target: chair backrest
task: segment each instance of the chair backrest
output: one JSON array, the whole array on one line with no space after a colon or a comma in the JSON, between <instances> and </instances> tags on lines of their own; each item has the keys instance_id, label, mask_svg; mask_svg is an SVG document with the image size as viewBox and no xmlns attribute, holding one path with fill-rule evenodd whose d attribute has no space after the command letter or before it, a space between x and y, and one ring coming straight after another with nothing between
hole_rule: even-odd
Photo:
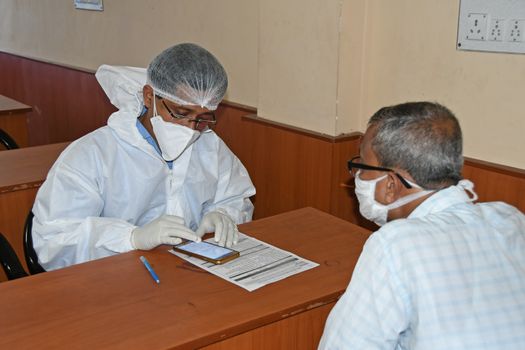
<instances>
[{"instance_id":1,"label":"chair backrest","mask_svg":"<svg viewBox=\"0 0 525 350\"><path fill-rule=\"evenodd\" d=\"M18 145L10 135L2 129L0 127L0 142L7 150L20 148L19 147Z\"/></svg>"},{"instance_id":2,"label":"chair backrest","mask_svg":"<svg viewBox=\"0 0 525 350\"><path fill-rule=\"evenodd\" d=\"M34 216L31 210L30 210L26 219L24 230L23 242L24 254L27 266L31 275L35 274L45 272L45 270L38 262L38 257L33 247L32 232L32 225Z\"/></svg>"},{"instance_id":3,"label":"chair backrest","mask_svg":"<svg viewBox=\"0 0 525 350\"><path fill-rule=\"evenodd\" d=\"M15 252L12 247L8 241L2 233L0 233L0 263L8 279L8 280L12 280L23 277L27 276L26 272L22 266Z\"/></svg>"}]
</instances>

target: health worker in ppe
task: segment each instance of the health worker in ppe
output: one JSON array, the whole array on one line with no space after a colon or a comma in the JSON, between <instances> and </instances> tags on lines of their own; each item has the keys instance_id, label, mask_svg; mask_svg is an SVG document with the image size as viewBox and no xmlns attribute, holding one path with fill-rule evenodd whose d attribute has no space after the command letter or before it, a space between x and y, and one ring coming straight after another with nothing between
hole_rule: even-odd
<instances>
[{"instance_id":1,"label":"health worker in ppe","mask_svg":"<svg viewBox=\"0 0 525 350\"><path fill-rule=\"evenodd\" d=\"M118 109L108 120L107 126L102 127L71 143L62 153L50 171L46 180L38 192L33 208L34 217L32 235L39 262L47 271L136 249L148 250L163 244L174 245L185 239L197 241L206 233L215 232L215 241L224 246L231 246L236 243L238 235L237 225L251 220L254 207L248 198L256 193L245 167L211 129L216 121L213 113L227 90L227 76L223 67L210 52L194 44L179 44L167 49L154 58L147 69L103 65L96 71L96 78L111 101Z\"/></svg>"}]
</instances>

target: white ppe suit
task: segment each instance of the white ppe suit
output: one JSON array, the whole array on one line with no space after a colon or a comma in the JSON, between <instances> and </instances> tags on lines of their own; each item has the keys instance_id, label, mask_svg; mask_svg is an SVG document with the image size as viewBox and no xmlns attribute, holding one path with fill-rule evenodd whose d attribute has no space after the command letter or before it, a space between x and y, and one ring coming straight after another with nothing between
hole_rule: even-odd
<instances>
[{"instance_id":1,"label":"white ppe suit","mask_svg":"<svg viewBox=\"0 0 525 350\"><path fill-rule=\"evenodd\" d=\"M142 89L146 82L146 70L140 68L101 66L97 72L96 77L111 101L119 110L111 115L106 126L100 128L71 143L62 153L51 169L46 180L38 192L33 208L33 243L41 264L47 271L132 250L130 239L132 230L148 223L164 214L174 215L184 218L186 226L193 230L197 228L203 215L216 210L226 213L238 224L252 220L253 206L248 197L255 195L255 189L246 170L239 160L213 131L205 132L174 161L171 171L161 156L141 135L136 125L137 119L143 108Z\"/></svg>"}]
</instances>

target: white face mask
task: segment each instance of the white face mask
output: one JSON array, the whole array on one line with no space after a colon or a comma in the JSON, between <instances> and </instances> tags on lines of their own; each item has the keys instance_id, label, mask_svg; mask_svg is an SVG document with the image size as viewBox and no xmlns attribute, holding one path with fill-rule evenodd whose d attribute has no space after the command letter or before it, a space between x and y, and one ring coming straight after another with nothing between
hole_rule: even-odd
<instances>
[{"instance_id":1,"label":"white face mask","mask_svg":"<svg viewBox=\"0 0 525 350\"><path fill-rule=\"evenodd\" d=\"M157 114L155 100L154 96L153 106L154 105L153 117L150 119L154 133L161 151L163 159L167 161L172 161L179 157L185 150L199 138L200 132L179 124L164 121L162 117Z\"/></svg>"},{"instance_id":2,"label":"white face mask","mask_svg":"<svg viewBox=\"0 0 525 350\"><path fill-rule=\"evenodd\" d=\"M362 180L360 177L360 170L355 177L355 192L359 202L359 209L362 216L380 226L386 224L389 210L395 209L424 196L434 191L429 190L418 192L403 197L388 205L383 205L375 200L375 196L376 184L387 177L387 175L371 180ZM409 182L413 187L422 188L417 185Z\"/></svg>"}]
</instances>

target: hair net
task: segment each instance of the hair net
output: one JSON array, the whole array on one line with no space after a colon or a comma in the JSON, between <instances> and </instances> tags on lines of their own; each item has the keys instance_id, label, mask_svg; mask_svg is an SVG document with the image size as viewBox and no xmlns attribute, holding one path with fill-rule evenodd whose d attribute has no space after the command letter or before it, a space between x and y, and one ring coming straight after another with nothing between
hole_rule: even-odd
<instances>
[{"instance_id":1,"label":"hair net","mask_svg":"<svg viewBox=\"0 0 525 350\"><path fill-rule=\"evenodd\" d=\"M207 50L197 45L189 43L184 43L173 46L165 50L153 59L147 70L147 83L153 87L156 94L181 105L198 105L214 111L226 93L228 82L226 72L218 60Z\"/></svg>"}]
</instances>

